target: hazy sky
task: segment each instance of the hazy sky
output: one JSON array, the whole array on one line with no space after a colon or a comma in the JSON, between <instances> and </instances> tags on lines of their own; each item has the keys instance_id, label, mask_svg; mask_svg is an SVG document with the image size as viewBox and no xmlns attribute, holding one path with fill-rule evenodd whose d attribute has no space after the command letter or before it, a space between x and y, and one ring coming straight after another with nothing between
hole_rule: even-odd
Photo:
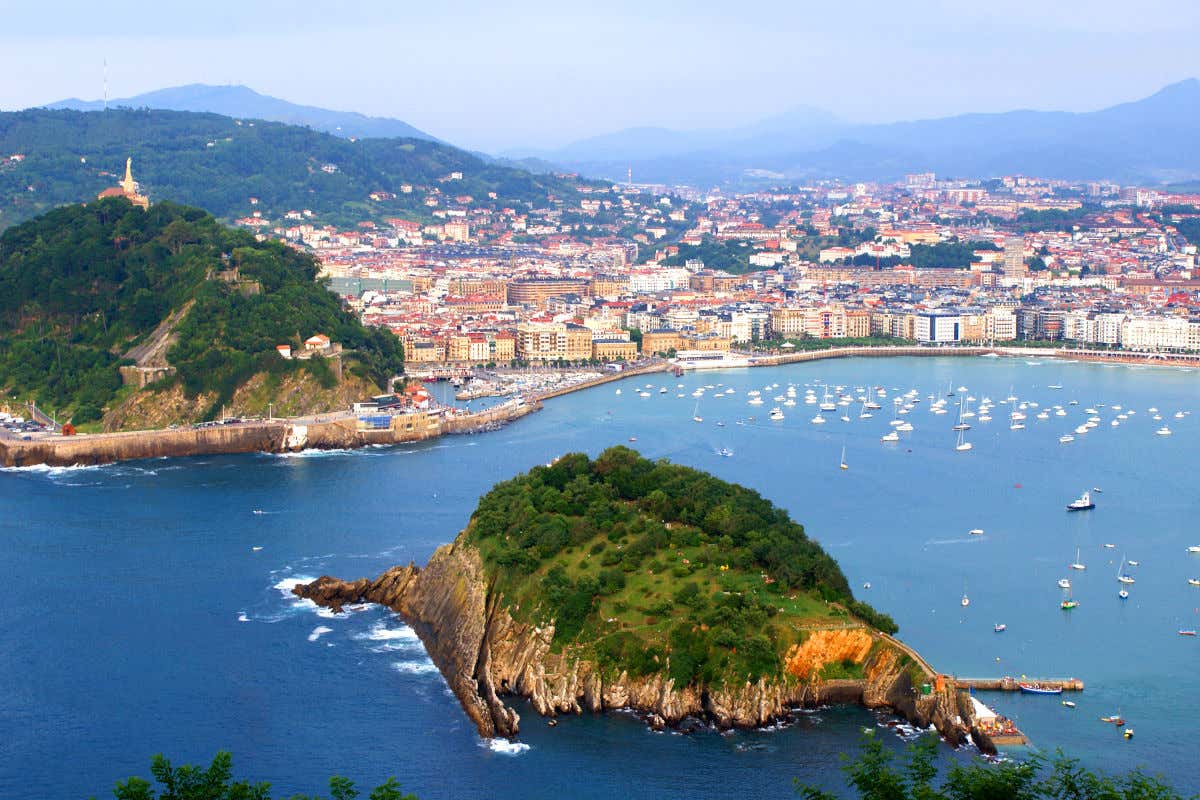
<instances>
[{"instance_id":1,"label":"hazy sky","mask_svg":"<svg viewBox=\"0 0 1200 800\"><path fill-rule=\"evenodd\" d=\"M864 0L841 2L797 0L654 0L449 2L283 0L216 0L184 4L128 0L4 2L0 29L0 109L15 109L71 97L100 98L103 60L108 60L110 97L123 97L184 82L238 83L297 102L400 118L453 143L493 151L519 146L545 147L630 126L730 127L804 104L826 108L848 119L878 121L1022 108L1089 110L1144 96L1169 83L1200 74L1200 9L1194 0Z\"/></svg>"}]
</instances>

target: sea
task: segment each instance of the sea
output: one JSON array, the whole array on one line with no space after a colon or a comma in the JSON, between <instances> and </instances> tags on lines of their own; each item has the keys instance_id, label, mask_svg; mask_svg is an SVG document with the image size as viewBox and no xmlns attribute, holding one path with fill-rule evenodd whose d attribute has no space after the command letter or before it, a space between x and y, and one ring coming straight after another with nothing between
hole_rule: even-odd
<instances>
[{"instance_id":1,"label":"sea","mask_svg":"<svg viewBox=\"0 0 1200 800\"><path fill-rule=\"evenodd\" d=\"M779 367L636 377L558 398L501 431L365 450L151 460L90 468L29 468L0 472L0 558L6 578L0 618L0 797L104 798L120 778L146 774L154 753L194 764L231 750L237 776L271 782L277 795L324 792L330 775L346 775L368 788L391 776L422 798L782 797L797 781L845 792L839 762L872 734L897 753L918 733L883 714L848 707L816 708L771 731L656 733L625 712L565 718L553 728L521 702L521 735L514 741L481 740L412 631L386 609L367 607L336 616L290 595L290 586L322 575L373 576L395 563L421 562L464 527L479 497L495 483L570 451L597 453L617 443L754 488L785 509L839 561L859 596L897 619L901 636L942 672L974 677L1079 678L1086 686L1069 709L1060 697L981 692L977 697L1016 722L1032 742L1005 757L1061 751L1096 769L1160 772L1183 792L1200 790L1193 708L1200 699L1200 638L1178 633L1200 628L1200 554L1187 552L1200 542L1200 376L1188 370L1026 358L844 358ZM861 403L840 407L817 425L805 389L869 393L882 407L863 419ZM969 418L971 451L955 450L958 401L992 399L992 422ZM944 765L979 758L976 749L939 746ZM881 443L894 418L913 424L897 443ZM1065 505L1090 490L1096 509L1068 514ZM1101 423L1067 444L1058 441L1090 416ZM1025 403L1025 429L1009 429L1009 410ZM907 393L920 400L902 417L892 400ZM952 392L942 416L930 413L930 400ZM1064 576L1079 607L1062 611ZM1134 737L1099 718L1121 714ZM1131 596L1118 598L1122 559ZM765 403L748 405L752 389Z\"/></svg>"}]
</instances>

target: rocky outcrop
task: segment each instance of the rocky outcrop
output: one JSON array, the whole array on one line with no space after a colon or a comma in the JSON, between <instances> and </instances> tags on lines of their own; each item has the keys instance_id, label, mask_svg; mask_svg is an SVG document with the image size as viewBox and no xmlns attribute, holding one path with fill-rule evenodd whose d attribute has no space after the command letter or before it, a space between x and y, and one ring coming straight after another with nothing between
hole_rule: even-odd
<instances>
[{"instance_id":1,"label":"rocky outcrop","mask_svg":"<svg viewBox=\"0 0 1200 800\"><path fill-rule=\"evenodd\" d=\"M518 621L489 584L479 552L472 546L459 541L438 549L424 569L411 565L392 568L374 580L341 581L327 576L293 589L295 594L336 610L351 603L372 602L394 609L416 632L482 736L511 736L518 732L519 716L502 701L505 695L527 698L535 710L543 716L629 708L644 715L651 726L680 725L693 718L724 728L755 728L787 717L794 708L840 703L858 703L870 708L890 708L920 727L934 726L951 742L958 745L968 732L959 715L957 696L950 690L921 695L913 682L913 661L888 641L856 628L857 635L818 636L819 646L837 654L856 651L865 658L863 680L824 680L793 675L717 687L677 686L666 673L638 676L602 670L596 663L566 651L551 651L554 628ZM811 668L814 649L804 662Z\"/></svg>"}]
</instances>

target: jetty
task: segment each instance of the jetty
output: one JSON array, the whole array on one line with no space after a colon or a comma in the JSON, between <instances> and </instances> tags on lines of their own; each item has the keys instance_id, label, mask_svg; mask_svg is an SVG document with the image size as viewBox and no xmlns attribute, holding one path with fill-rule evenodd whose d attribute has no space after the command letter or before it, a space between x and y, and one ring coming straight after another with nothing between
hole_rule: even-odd
<instances>
[{"instance_id":1,"label":"jetty","mask_svg":"<svg viewBox=\"0 0 1200 800\"><path fill-rule=\"evenodd\" d=\"M1079 692L1084 690L1084 681L1075 678L1059 679L1045 679L1015 678L1007 676L1000 678L966 678L956 677L955 681L960 687L978 691L998 691L1013 692L1020 691L1020 684L1033 685L1049 691L1066 691Z\"/></svg>"}]
</instances>

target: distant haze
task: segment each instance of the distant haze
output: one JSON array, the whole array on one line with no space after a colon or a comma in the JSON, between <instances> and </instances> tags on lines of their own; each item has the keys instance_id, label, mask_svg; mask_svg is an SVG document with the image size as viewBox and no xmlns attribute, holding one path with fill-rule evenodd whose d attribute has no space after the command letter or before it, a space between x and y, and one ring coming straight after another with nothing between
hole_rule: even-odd
<instances>
[{"instance_id":1,"label":"distant haze","mask_svg":"<svg viewBox=\"0 0 1200 800\"><path fill-rule=\"evenodd\" d=\"M550 0L496 4L463 0L452 7L367 0L358 3L215 0L183 6L116 0L101 4L69 0L53 4L11 3L0 31L0 72L21 78L0 83L0 108L16 109L73 97L98 100L104 93L103 64L107 58L110 97L125 97L187 83L239 83L296 103L399 119L445 141L484 151L555 149L574 141L637 126L687 130L740 127L803 106L820 108L847 122L879 122L1023 108L1087 111L1146 96L1165 85L1200 73L1195 45L1200 31L1194 0L1146 0L1135 4L1113 0L1017 0L988 4L928 0L823 3L776 0L737 3L617 0L580 9Z\"/></svg>"}]
</instances>

